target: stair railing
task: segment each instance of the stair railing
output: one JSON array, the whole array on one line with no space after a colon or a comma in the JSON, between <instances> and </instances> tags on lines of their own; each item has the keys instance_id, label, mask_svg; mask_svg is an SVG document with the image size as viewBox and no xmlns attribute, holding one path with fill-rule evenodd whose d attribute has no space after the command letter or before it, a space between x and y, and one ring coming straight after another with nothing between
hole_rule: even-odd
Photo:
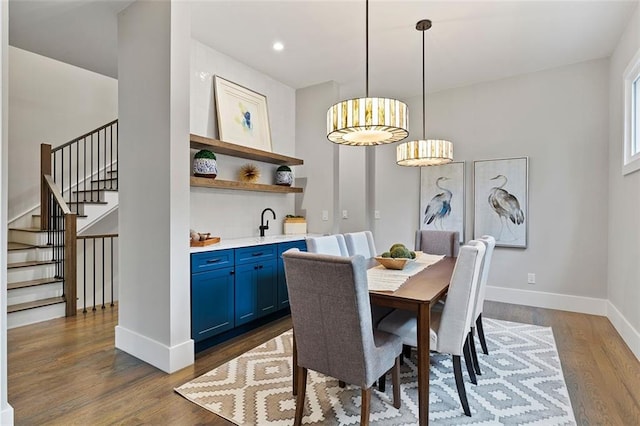
<instances>
[{"instance_id":1,"label":"stair railing","mask_svg":"<svg viewBox=\"0 0 640 426\"><path fill-rule=\"evenodd\" d=\"M79 257L83 260L78 266L78 280L82 282L78 289L83 293L80 297L83 309L82 313L87 313L87 306L91 307L95 312L100 301L102 310L106 308L105 301L110 300L110 306L114 307L114 295L117 288L114 284L116 277L114 268L117 257L117 240L118 234L101 234L97 235L85 235L77 237Z\"/></svg>"},{"instance_id":2,"label":"stair railing","mask_svg":"<svg viewBox=\"0 0 640 426\"><path fill-rule=\"evenodd\" d=\"M62 190L63 197L72 205L77 205L77 201L99 201L99 189L117 189L117 175L116 171L118 154L118 119L104 125L70 141L51 149L52 175L54 180ZM76 197L72 196L75 191ZM79 210L71 208L77 212Z\"/></svg>"},{"instance_id":3,"label":"stair railing","mask_svg":"<svg viewBox=\"0 0 640 426\"><path fill-rule=\"evenodd\" d=\"M43 172L41 192L41 199L46 200L41 206L41 229L47 231L47 245L52 247L52 259L55 269L55 277L63 280L63 297L65 301L65 316L76 316L76 274L77 262L76 239L76 214L71 212L60 191L50 175Z\"/></svg>"}]
</instances>

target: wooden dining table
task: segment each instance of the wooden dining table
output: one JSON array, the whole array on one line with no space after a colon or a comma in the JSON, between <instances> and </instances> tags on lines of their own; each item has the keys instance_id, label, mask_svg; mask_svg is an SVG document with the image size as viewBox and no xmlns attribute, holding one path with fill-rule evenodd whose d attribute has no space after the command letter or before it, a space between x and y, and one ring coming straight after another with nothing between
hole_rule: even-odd
<instances>
[{"instance_id":1,"label":"wooden dining table","mask_svg":"<svg viewBox=\"0 0 640 426\"><path fill-rule=\"evenodd\" d=\"M412 276L394 292L384 291L370 291L370 302L375 305L407 310L417 313L417 355L418 389L419 425L427 425L429 413L430 336L430 315L431 307L441 299L447 292L457 258L446 257Z\"/></svg>"}]
</instances>

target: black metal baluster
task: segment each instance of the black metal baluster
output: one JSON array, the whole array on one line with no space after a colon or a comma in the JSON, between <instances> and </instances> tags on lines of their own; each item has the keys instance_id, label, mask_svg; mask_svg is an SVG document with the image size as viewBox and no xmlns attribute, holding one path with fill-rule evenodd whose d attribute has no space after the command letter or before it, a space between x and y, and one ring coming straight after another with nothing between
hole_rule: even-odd
<instances>
[{"instance_id":1,"label":"black metal baluster","mask_svg":"<svg viewBox=\"0 0 640 426\"><path fill-rule=\"evenodd\" d=\"M92 264L93 274L93 306L92 310L96 312L96 273L95 269L96 265L96 258L95 254L96 248L95 239L92 239L93 250L92 254L93 260Z\"/></svg>"},{"instance_id":2,"label":"black metal baluster","mask_svg":"<svg viewBox=\"0 0 640 426\"><path fill-rule=\"evenodd\" d=\"M86 299L87 301L86 294L86 238L83 238L83 313L87 313L86 304Z\"/></svg>"},{"instance_id":3,"label":"black metal baluster","mask_svg":"<svg viewBox=\"0 0 640 426\"><path fill-rule=\"evenodd\" d=\"M110 306L114 306L114 293L113 289L114 287L113 280L114 282L113 265L114 265L113 250L114 237L112 235L110 238L110 251L111 255L110 260L110 268L111 274L110 272L111 286L111 301Z\"/></svg>"},{"instance_id":4,"label":"black metal baluster","mask_svg":"<svg viewBox=\"0 0 640 426\"><path fill-rule=\"evenodd\" d=\"M101 237L102 243L102 309L105 309L105 303L104 305L105 297L105 237Z\"/></svg>"}]
</instances>

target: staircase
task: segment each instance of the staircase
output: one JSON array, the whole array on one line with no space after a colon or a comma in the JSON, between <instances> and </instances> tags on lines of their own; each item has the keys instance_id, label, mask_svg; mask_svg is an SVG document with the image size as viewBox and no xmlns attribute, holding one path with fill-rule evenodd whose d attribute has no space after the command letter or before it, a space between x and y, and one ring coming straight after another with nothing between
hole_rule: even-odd
<instances>
[{"instance_id":1,"label":"staircase","mask_svg":"<svg viewBox=\"0 0 640 426\"><path fill-rule=\"evenodd\" d=\"M76 294L78 290L86 299L86 284L76 282L76 276L87 278L86 257L83 265L80 260L71 262L64 260L69 253L85 256L86 238L80 244L76 242L76 235L85 231L118 207L117 148L117 120L53 149L47 145L42 146L42 176L43 186L40 206L28 215L12 222L8 236L7 269L7 327L11 328L60 317L75 315L77 310ZM65 235L66 230L73 230L73 235ZM52 211L51 205L63 205ZM73 216L73 226L67 221ZM44 221L40 215L40 209L45 216ZM95 246L92 251L95 258Z\"/></svg>"}]
</instances>

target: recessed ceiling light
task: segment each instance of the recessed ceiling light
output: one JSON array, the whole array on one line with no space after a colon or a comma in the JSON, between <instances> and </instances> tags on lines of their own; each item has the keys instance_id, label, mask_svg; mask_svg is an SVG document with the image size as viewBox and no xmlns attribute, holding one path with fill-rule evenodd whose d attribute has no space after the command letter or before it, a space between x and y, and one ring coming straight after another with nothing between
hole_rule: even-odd
<instances>
[{"instance_id":1,"label":"recessed ceiling light","mask_svg":"<svg viewBox=\"0 0 640 426\"><path fill-rule=\"evenodd\" d=\"M279 42L275 42L273 45L273 49L276 51L281 51L285 48L284 47L283 43Z\"/></svg>"}]
</instances>

